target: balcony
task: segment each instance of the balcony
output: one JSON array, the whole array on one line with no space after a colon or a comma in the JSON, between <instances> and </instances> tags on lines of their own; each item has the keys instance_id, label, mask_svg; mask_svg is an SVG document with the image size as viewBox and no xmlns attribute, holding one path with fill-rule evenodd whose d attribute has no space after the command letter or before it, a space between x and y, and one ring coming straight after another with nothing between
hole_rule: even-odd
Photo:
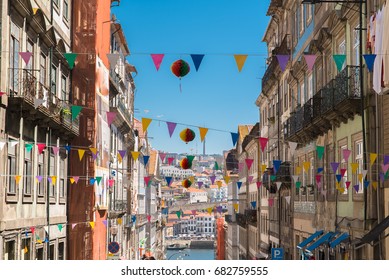
<instances>
[{"instance_id":1,"label":"balcony","mask_svg":"<svg viewBox=\"0 0 389 280\"><path fill-rule=\"evenodd\" d=\"M72 138L79 135L79 118L72 120L71 113L71 105L66 100L62 100L55 94L49 91L49 89L39 82L37 78L33 75L33 71L26 69L14 69L9 69L8 110L17 114L34 123L39 124L44 127L50 127L58 131L60 135L63 135L68 138ZM44 103L35 108L34 103L35 99L43 99Z\"/></svg>"},{"instance_id":2,"label":"balcony","mask_svg":"<svg viewBox=\"0 0 389 280\"><path fill-rule=\"evenodd\" d=\"M332 125L339 127L342 122L347 123L348 119L353 119L355 114L361 114L361 102L360 98L361 94L359 83L360 68L356 66L348 66L324 87L320 90L302 106L297 108L291 115L285 124L284 131L286 140L304 143L311 141L322 135L332 128Z\"/></svg>"},{"instance_id":3,"label":"balcony","mask_svg":"<svg viewBox=\"0 0 389 280\"><path fill-rule=\"evenodd\" d=\"M126 108L126 106L120 97L121 96L117 96L111 99L110 100L110 112L114 112L116 113L116 117L113 122L113 126L114 124L119 130L122 134L126 134L130 132L132 125L132 118L129 109Z\"/></svg>"},{"instance_id":4,"label":"balcony","mask_svg":"<svg viewBox=\"0 0 389 280\"><path fill-rule=\"evenodd\" d=\"M246 215L244 214L237 213L236 215L236 219L237 223L240 227L244 227L245 228L247 224L247 222Z\"/></svg>"},{"instance_id":5,"label":"balcony","mask_svg":"<svg viewBox=\"0 0 389 280\"><path fill-rule=\"evenodd\" d=\"M226 216L225 214L225 221L230 224L233 223L237 222L236 221L236 218L234 214L230 215L231 214L227 214Z\"/></svg>"},{"instance_id":6,"label":"balcony","mask_svg":"<svg viewBox=\"0 0 389 280\"><path fill-rule=\"evenodd\" d=\"M247 209L246 208L245 213L246 219L249 224L256 226L257 224L257 210Z\"/></svg>"},{"instance_id":7,"label":"balcony","mask_svg":"<svg viewBox=\"0 0 389 280\"><path fill-rule=\"evenodd\" d=\"M276 177L274 181L271 181L271 176L274 175L274 169L272 168L267 168L267 169L264 173L262 179L262 183L265 188L271 193L277 193L277 189L276 182L282 182L281 188L283 187L290 188L292 184L291 180L292 180L290 171L290 167L291 163L289 162L282 162L279 169L275 175Z\"/></svg>"}]
</instances>

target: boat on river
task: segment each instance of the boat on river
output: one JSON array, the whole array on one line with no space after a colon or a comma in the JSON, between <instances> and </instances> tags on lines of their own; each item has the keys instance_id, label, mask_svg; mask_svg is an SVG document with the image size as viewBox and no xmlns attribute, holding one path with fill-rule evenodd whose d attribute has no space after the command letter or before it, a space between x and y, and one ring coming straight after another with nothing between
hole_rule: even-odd
<instances>
[{"instance_id":1,"label":"boat on river","mask_svg":"<svg viewBox=\"0 0 389 280\"><path fill-rule=\"evenodd\" d=\"M185 244L173 243L175 244L171 244L167 246L167 249L170 250L182 250L187 248L187 245Z\"/></svg>"}]
</instances>

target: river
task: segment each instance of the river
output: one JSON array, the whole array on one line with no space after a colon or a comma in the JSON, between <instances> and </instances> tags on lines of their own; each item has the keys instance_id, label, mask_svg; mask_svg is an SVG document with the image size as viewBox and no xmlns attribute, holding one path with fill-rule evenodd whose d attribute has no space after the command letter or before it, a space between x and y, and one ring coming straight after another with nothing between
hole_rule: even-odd
<instances>
[{"instance_id":1,"label":"river","mask_svg":"<svg viewBox=\"0 0 389 280\"><path fill-rule=\"evenodd\" d=\"M214 249L186 249L181 252L177 250L167 250L167 255L166 259L172 258L170 259L172 260L182 259L185 260L214 260Z\"/></svg>"}]
</instances>

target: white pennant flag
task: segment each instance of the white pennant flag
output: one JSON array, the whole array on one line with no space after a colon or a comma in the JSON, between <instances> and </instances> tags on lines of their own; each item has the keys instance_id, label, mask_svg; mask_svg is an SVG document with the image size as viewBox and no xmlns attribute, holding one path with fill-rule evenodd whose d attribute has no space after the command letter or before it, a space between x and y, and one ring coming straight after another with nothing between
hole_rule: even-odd
<instances>
[{"instance_id":1,"label":"white pennant flag","mask_svg":"<svg viewBox=\"0 0 389 280\"><path fill-rule=\"evenodd\" d=\"M3 150L4 147L6 143L5 141L0 141L0 151Z\"/></svg>"},{"instance_id":2,"label":"white pennant flag","mask_svg":"<svg viewBox=\"0 0 389 280\"><path fill-rule=\"evenodd\" d=\"M44 226L44 229L47 233L48 231L48 226Z\"/></svg>"},{"instance_id":3,"label":"white pennant flag","mask_svg":"<svg viewBox=\"0 0 389 280\"><path fill-rule=\"evenodd\" d=\"M116 66L117 63L120 57L120 56L121 55L117 54L109 53L111 54L107 54L108 59L110 63L111 67L114 66Z\"/></svg>"},{"instance_id":4,"label":"white pennant flag","mask_svg":"<svg viewBox=\"0 0 389 280\"><path fill-rule=\"evenodd\" d=\"M285 196L285 199L289 206L290 202L291 196Z\"/></svg>"},{"instance_id":5,"label":"white pennant flag","mask_svg":"<svg viewBox=\"0 0 389 280\"><path fill-rule=\"evenodd\" d=\"M11 146L11 147L15 147L19 142L15 140L10 140L10 142L9 142Z\"/></svg>"},{"instance_id":6,"label":"white pennant flag","mask_svg":"<svg viewBox=\"0 0 389 280\"><path fill-rule=\"evenodd\" d=\"M294 142L288 142L289 144L290 151L290 155L293 156L297 147L298 143Z\"/></svg>"},{"instance_id":7,"label":"white pennant flag","mask_svg":"<svg viewBox=\"0 0 389 280\"><path fill-rule=\"evenodd\" d=\"M362 171L363 177L364 178L365 178L367 174L368 170L364 170Z\"/></svg>"},{"instance_id":8,"label":"white pennant flag","mask_svg":"<svg viewBox=\"0 0 389 280\"><path fill-rule=\"evenodd\" d=\"M40 99L34 98L34 108L36 109L45 102L43 99Z\"/></svg>"},{"instance_id":9,"label":"white pennant flag","mask_svg":"<svg viewBox=\"0 0 389 280\"><path fill-rule=\"evenodd\" d=\"M298 181L299 177L300 176L294 175L292 177L295 183Z\"/></svg>"},{"instance_id":10,"label":"white pennant flag","mask_svg":"<svg viewBox=\"0 0 389 280\"><path fill-rule=\"evenodd\" d=\"M282 182L276 182L277 188L277 190L281 190L280 189Z\"/></svg>"}]
</instances>

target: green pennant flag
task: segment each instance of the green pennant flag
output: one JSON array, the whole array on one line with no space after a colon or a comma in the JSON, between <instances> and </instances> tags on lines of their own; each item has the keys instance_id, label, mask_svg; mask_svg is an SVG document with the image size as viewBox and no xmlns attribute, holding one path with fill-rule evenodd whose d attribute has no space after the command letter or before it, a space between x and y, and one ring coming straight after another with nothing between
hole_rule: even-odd
<instances>
[{"instance_id":1,"label":"green pennant flag","mask_svg":"<svg viewBox=\"0 0 389 280\"><path fill-rule=\"evenodd\" d=\"M181 215L181 211L176 211L177 216L180 220Z\"/></svg>"},{"instance_id":2,"label":"green pennant flag","mask_svg":"<svg viewBox=\"0 0 389 280\"><path fill-rule=\"evenodd\" d=\"M333 58L336 64L338 72L339 71L341 71L346 60L346 55L344 54L337 54L333 55Z\"/></svg>"},{"instance_id":3,"label":"green pennant flag","mask_svg":"<svg viewBox=\"0 0 389 280\"><path fill-rule=\"evenodd\" d=\"M94 178L96 179L98 185L99 185L102 179L102 177L98 177Z\"/></svg>"},{"instance_id":4,"label":"green pennant flag","mask_svg":"<svg viewBox=\"0 0 389 280\"><path fill-rule=\"evenodd\" d=\"M33 146L34 145L30 143L26 143L25 146L27 152L31 152Z\"/></svg>"},{"instance_id":5,"label":"green pennant flag","mask_svg":"<svg viewBox=\"0 0 389 280\"><path fill-rule=\"evenodd\" d=\"M324 150L324 146L316 146L316 150L318 155L319 160L321 160L323 158Z\"/></svg>"},{"instance_id":6,"label":"green pennant flag","mask_svg":"<svg viewBox=\"0 0 389 280\"><path fill-rule=\"evenodd\" d=\"M190 163L192 163L192 162L195 157L196 156L190 155L188 155L187 158Z\"/></svg>"},{"instance_id":7,"label":"green pennant flag","mask_svg":"<svg viewBox=\"0 0 389 280\"><path fill-rule=\"evenodd\" d=\"M301 186L301 182L297 181L299 182L296 182L296 187L299 189Z\"/></svg>"},{"instance_id":8,"label":"green pennant flag","mask_svg":"<svg viewBox=\"0 0 389 280\"><path fill-rule=\"evenodd\" d=\"M57 225L60 232L62 231L63 225L61 224L59 224Z\"/></svg>"},{"instance_id":9,"label":"green pennant flag","mask_svg":"<svg viewBox=\"0 0 389 280\"><path fill-rule=\"evenodd\" d=\"M276 175L271 175L270 177L271 181L275 181L276 177Z\"/></svg>"},{"instance_id":10,"label":"green pennant flag","mask_svg":"<svg viewBox=\"0 0 389 280\"><path fill-rule=\"evenodd\" d=\"M64 56L67 61L69 65L70 69L73 69L76 58L77 58L77 54L75 53L65 53Z\"/></svg>"},{"instance_id":11,"label":"green pennant flag","mask_svg":"<svg viewBox=\"0 0 389 280\"><path fill-rule=\"evenodd\" d=\"M214 171L215 170L219 170L219 167L217 162L215 161Z\"/></svg>"},{"instance_id":12,"label":"green pennant flag","mask_svg":"<svg viewBox=\"0 0 389 280\"><path fill-rule=\"evenodd\" d=\"M82 108L81 106L73 105L71 107L72 116L72 120L75 120L79 114L81 112Z\"/></svg>"}]
</instances>

